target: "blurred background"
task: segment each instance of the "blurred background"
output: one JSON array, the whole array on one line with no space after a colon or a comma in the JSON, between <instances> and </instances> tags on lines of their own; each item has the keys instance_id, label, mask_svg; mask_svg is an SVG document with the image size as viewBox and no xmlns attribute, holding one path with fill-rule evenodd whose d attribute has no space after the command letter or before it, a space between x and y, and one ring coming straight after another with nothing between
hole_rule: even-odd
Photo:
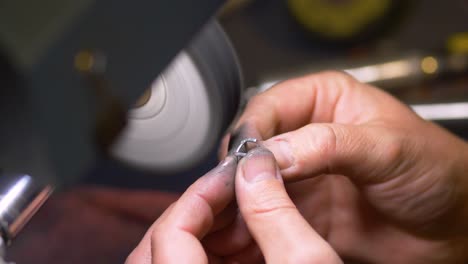
<instances>
[{"instance_id":1,"label":"blurred background","mask_svg":"<svg viewBox=\"0 0 468 264\"><path fill-rule=\"evenodd\" d=\"M408 104L417 104L459 102L466 102L468 97L467 82L468 22L466 18L468 14L468 2L463 0L437 1L355 1L351 0L335 1L312 0L306 1L295 0L283 1L246 1L233 1L226 8L221 20L237 51L240 58L247 87L267 87L276 81L317 71L330 69L346 71L361 81L372 83L390 92ZM442 123L462 136L467 136L465 121L442 121ZM468 109L464 107L457 110L460 116L465 116Z\"/></svg>"},{"instance_id":2,"label":"blurred background","mask_svg":"<svg viewBox=\"0 0 468 264\"><path fill-rule=\"evenodd\" d=\"M363 82L368 82L388 91L397 97L464 138L468 137L468 0L416 0L410 1L394 0L230 0L219 13L219 20L231 40L239 58L244 78L245 97L247 98L281 80L323 70L344 70ZM85 186L93 185L98 187L79 187L52 197L19 237L8 254L19 263L62 263L109 263L122 262L157 216L193 181L217 163L217 145L204 161L181 172L161 175L149 172L136 171L112 160L102 159L86 180Z\"/></svg>"},{"instance_id":3,"label":"blurred background","mask_svg":"<svg viewBox=\"0 0 468 264\"><path fill-rule=\"evenodd\" d=\"M445 126L462 137L468 137L468 22L465 18L468 14L468 1L454 0L442 2L434 0L423 1L322 0L233 0L227 2L219 15L219 20L230 39L238 56L244 80L244 100L279 81L323 70L344 70L361 81L371 83L391 93L406 103L423 107L422 113ZM217 145L206 160L181 172L157 174L142 172L137 181L127 176L135 172L111 160L103 160L89 178L89 182L135 188L145 188L151 186L170 191L181 191L202 174L217 163ZM440 107L423 108L428 104L435 104Z\"/></svg>"}]
</instances>

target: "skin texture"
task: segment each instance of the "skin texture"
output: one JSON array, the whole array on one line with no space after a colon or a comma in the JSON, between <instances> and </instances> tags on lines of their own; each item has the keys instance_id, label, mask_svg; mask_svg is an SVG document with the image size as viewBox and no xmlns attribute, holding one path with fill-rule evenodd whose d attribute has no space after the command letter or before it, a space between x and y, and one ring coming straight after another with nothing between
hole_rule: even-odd
<instances>
[{"instance_id":1,"label":"skin texture","mask_svg":"<svg viewBox=\"0 0 468 264\"><path fill-rule=\"evenodd\" d=\"M126 263L220 263L238 261L242 260L235 256L227 257L221 256L212 251L207 251L203 246L201 240L208 235L216 232L232 224L237 211L236 207L232 202L235 190L239 213L245 221L246 230L255 238L256 243L244 250L242 258L249 261L253 260L263 262L263 255L268 263L342 263L338 256L324 239L317 233L312 228L302 216L288 196L273 154L265 148L259 147L248 152L247 156L243 158L238 166L236 157L228 156L220 165L195 182L154 224L134 251L129 256Z\"/></svg>"},{"instance_id":2,"label":"skin texture","mask_svg":"<svg viewBox=\"0 0 468 264\"><path fill-rule=\"evenodd\" d=\"M215 256L207 254L199 241L203 237L212 230L216 230L218 225L223 225L223 219L229 219L233 217L229 215L228 209L226 217L221 211L228 208L230 203L234 196L234 177L237 161L234 157L229 156L215 168L199 179L192 185L187 190L176 202L172 204L150 228L140 243L127 259L126 263L191 263L191 261L195 261L199 263L207 263L209 259L216 261Z\"/></svg>"},{"instance_id":3,"label":"skin texture","mask_svg":"<svg viewBox=\"0 0 468 264\"><path fill-rule=\"evenodd\" d=\"M238 121L233 133L241 137L252 136L263 140L260 147L250 150L237 166L228 166L215 178L212 171L195 183L151 227L139 245L128 258L127 263L264 263L340 263L338 256L353 263L466 263L468 228L468 150L467 143L434 124L424 121L404 105L383 91L361 83L342 73L326 72L284 82L253 98ZM220 152L221 156L226 155L230 139L227 135Z\"/></svg>"},{"instance_id":4,"label":"skin texture","mask_svg":"<svg viewBox=\"0 0 468 264\"><path fill-rule=\"evenodd\" d=\"M263 145L273 152L281 170L289 195L306 219L332 246L342 258L365 263L467 263L468 183L468 148L465 142L432 123L423 120L397 100L380 90L358 82L346 74L334 72L325 72L283 82L252 99L237 124L237 128L258 131L264 141ZM251 240L247 230L239 223L235 222L236 227L226 227L231 231L210 235L206 248L214 248L219 255L242 255L245 247L251 251ZM213 241L227 240L229 236L242 237L242 240L223 247L215 246ZM222 147L221 156L227 151ZM223 145L229 140L227 135Z\"/></svg>"}]
</instances>

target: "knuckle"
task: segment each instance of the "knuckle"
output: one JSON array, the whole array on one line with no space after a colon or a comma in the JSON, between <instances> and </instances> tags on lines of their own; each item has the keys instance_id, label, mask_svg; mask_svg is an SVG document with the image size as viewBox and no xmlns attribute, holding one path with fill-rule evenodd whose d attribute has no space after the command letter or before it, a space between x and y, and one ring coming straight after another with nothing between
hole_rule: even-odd
<instances>
[{"instance_id":1,"label":"knuckle","mask_svg":"<svg viewBox=\"0 0 468 264\"><path fill-rule=\"evenodd\" d=\"M262 203L255 203L252 207L251 213L254 215L272 215L276 214L279 215L286 214L284 213L292 210L296 210L295 206L285 201L279 199L275 199L277 200L266 201Z\"/></svg>"},{"instance_id":2,"label":"knuckle","mask_svg":"<svg viewBox=\"0 0 468 264\"><path fill-rule=\"evenodd\" d=\"M323 158L326 159L334 154L336 147L338 138L340 132L338 127L325 124L311 124L305 127L305 133L308 134L303 137L307 139L302 145L304 148L311 149L318 155ZM307 155L297 155L305 157L298 161L299 169L302 169L308 162Z\"/></svg>"},{"instance_id":3,"label":"knuckle","mask_svg":"<svg viewBox=\"0 0 468 264\"><path fill-rule=\"evenodd\" d=\"M339 91L343 93L348 92L352 90L356 90L357 88L362 87L361 83L353 77L345 72L337 71L328 71L317 74L317 86L318 86L324 89L329 89Z\"/></svg>"},{"instance_id":4,"label":"knuckle","mask_svg":"<svg viewBox=\"0 0 468 264\"><path fill-rule=\"evenodd\" d=\"M325 70L327 71L322 71L317 74L318 75L325 76L329 78L339 79L352 78L350 75L342 71L334 70Z\"/></svg>"},{"instance_id":5,"label":"knuckle","mask_svg":"<svg viewBox=\"0 0 468 264\"><path fill-rule=\"evenodd\" d=\"M326 154L335 148L336 143L337 139L337 132L336 128L326 124L318 124L320 125L311 126L312 133L314 133L318 135L316 143L317 144L316 148L318 148L319 152L323 154Z\"/></svg>"},{"instance_id":6,"label":"knuckle","mask_svg":"<svg viewBox=\"0 0 468 264\"><path fill-rule=\"evenodd\" d=\"M389 139L389 140L385 145L384 159L390 161L395 161L399 159L403 156L404 150L403 138L398 136L394 136Z\"/></svg>"},{"instance_id":7,"label":"knuckle","mask_svg":"<svg viewBox=\"0 0 468 264\"><path fill-rule=\"evenodd\" d=\"M402 159L405 154L405 150L406 146L410 143L405 138L405 136L398 132L388 132L383 134L382 139L383 137L382 148L386 150L381 153L381 158L383 162L392 164L399 163L398 161Z\"/></svg>"}]
</instances>

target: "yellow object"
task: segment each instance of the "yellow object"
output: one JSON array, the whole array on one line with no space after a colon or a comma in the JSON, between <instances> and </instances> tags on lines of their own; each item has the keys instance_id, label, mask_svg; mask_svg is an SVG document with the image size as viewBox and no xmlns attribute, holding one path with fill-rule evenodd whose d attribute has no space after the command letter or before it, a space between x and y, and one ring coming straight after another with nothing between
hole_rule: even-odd
<instances>
[{"instance_id":1,"label":"yellow object","mask_svg":"<svg viewBox=\"0 0 468 264\"><path fill-rule=\"evenodd\" d=\"M449 39L448 38L447 45L448 50L450 53L461 54L468 54L468 32L463 32L452 35Z\"/></svg>"},{"instance_id":2,"label":"yellow object","mask_svg":"<svg viewBox=\"0 0 468 264\"><path fill-rule=\"evenodd\" d=\"M334 38L342 38L351 37L358 33L365 27L377 19L383 16L388 10L392 4L391 0L301 0L288 0L288 5L291 12L296 19L310 31L319 33L326 36Z\"/></svg>"},{"instance_id":3,"label":"yellow object","mask_svg":"<svg viewBox=\"0 0 468 264\"><path fill-rule=\"evenodd\" d=\"M95 59L93 54L91 52L87 51L80 51L75 57L74 63L75 67L78 71L85 72L91 71L95 63Z\"/></svg>"},{"instance_id":4,"label":"yellow object","mask_svg":"<svg viewBox=\"0 0 468 264\"><path fill-rule=\"evenodd\" d=\"M434 74L438 70L439 66L437 59L431 56L426 56L428 57L424 57L421 62L421 70L426 74Z\"/></svg>"}]
</instances>

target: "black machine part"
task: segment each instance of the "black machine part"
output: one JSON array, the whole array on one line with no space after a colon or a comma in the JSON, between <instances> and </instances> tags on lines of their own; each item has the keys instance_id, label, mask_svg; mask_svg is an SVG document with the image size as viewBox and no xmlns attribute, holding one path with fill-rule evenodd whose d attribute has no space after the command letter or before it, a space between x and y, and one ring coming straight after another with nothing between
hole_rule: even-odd
<instances>
[{"instance_id":1,"label":"black machine part","mask_svg":"<svg viewBox=\"0 0 468 264\"><path fill-rule=\"evenodd\" d=\"M30 0L3 1L0 5L0 82L0 118L2 125L0 132L0 168L7 174L31 174L36 180L57 186L64 186L76 182L92 165L98 153L105 153L111 141L125 125L126 111L150 85L169 62L192 38L215 13L224 1L220 0L195 1L185 0L157 1L139 0L130 2L121 0L113 1L70 1L47 0L39 2Z\"/></svg>"},{"instance_id":2,"label":"black machine part","mask_svg":"<svg viewBox=\"0 0 468 264\"><path fill-rule=\"evenodd\" d=\"M219 136L236 114L240 99L241 78L236 59L228 40L217 24L209 21L222 4L224 0L207 0L202 2L186 0L155 1L141 0L130 2L121 0L111 1L70 1L47 0L39 2L30 0L0 2L0 147L1 200L0 231L4 244L9 244L21 228L46 199L54 188L62 188L78 182L94 164L98 157L107 154L127 122L127 110L133 107L136 101L168 64L188 43L193 42L187 49L203 74L203 78L212 87L221 87L210 91L215 98L229 98L219 103L220 118L215 136ZM208 54L225 54L215 60L202 58ZM213 41L224 41L219 50Z\"/></svg>"}]
</instances>

